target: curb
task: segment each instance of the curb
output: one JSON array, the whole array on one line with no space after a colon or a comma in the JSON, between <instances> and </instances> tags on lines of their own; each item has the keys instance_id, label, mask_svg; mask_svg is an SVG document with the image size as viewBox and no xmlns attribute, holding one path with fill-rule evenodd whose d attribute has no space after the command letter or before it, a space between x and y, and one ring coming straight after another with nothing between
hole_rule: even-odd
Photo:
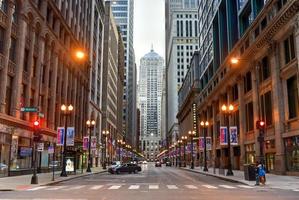
<instances>
[{"instance_id":1,"label":"curb","mask_svg":"<svg viewBox=\"0 0 299 200\"><path fill-rule=\"evenodd\" d=\"M227 177L221 176L217 176L219 175L204 172L192 170L193 169L180 168L179 169L191 172L196 173L203 175L210 176L223 180L235 183L239 183L245 185L247 185L252 186L248 183L244 182L241 180L235 180Z\"/></svg>"},{"instance_id":2,"label":"curb","mask_svg":"<svg viewBox=\"0 0 299 200\"><path fill-rule=\"evenodd\" d=\"M44 186L55 185L55 184L71 180L78 178L84 177L92 175L99 174L107 172L107 170L102 170L104 171L94 172L84 174L76 175L78 176L71 177L61 180L53 181L41 184L37 184L36 186ZM17 191L17 189L7 188L9 189L0 189L0 192L6 192L13 191Z\"/></svg>"}]
</instances>

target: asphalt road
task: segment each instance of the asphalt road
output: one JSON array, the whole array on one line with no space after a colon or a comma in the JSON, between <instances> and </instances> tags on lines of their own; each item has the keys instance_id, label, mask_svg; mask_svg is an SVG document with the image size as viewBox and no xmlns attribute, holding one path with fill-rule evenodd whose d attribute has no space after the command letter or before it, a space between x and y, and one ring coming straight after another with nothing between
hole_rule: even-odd
<instances>
[{"instance_id":1,"label":"asphalt road","mask_svg":"<svg viewBox=\"0 0 299 200\"><path fill-rule=\"evenodd\" d=\"M182 170L172 167L155 168L151 163L143 167L143 171L137 174L130 174L112 175L107 173L94 175L83 177L60 183L56 185L35 187L29 188L24 188L24 190L9 192L0 192L0 199L38 199L42 200L51 199L72 199L76 200L83 199L108 200L198 200L227 200L240 200L255 199L272 200L276 199L287 200L299 200L299 192L288 190L273 189L261 186L253 187L229 182L216 178Z\"/></svg>"}]
</instances>

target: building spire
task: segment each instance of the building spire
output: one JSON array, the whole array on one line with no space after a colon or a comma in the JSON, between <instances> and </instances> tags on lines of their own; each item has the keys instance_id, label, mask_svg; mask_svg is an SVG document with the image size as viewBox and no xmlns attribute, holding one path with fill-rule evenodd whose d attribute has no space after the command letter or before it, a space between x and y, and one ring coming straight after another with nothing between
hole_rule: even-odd
<instances>
[{"instance_id":1,"label":"building spire","mask_svg":"<svg viewBox=\"0 0 299 200\"><path fill-rule=\"evenodd\" d=\"M151 44L151 52L153 52L154 51L153 46L153 44Z\"/></svg>"}]
</instances>

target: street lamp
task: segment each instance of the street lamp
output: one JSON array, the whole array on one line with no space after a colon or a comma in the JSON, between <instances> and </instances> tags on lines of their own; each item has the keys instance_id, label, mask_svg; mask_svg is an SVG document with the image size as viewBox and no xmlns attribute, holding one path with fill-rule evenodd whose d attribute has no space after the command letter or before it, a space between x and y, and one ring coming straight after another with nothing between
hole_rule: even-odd
<instances>
[{"instance_id":1,"label":"street lamp","mask_svg":"<svg viewBox=\"0 0 299 200\"><path fill-rule=\"evenodd\" d=\"M204 171L208 172L207 163L207 154L206 141L207 129L209 125L209 123L210 122L206 121L207 122L201 121L200 125L203 127L204 137L204 167L203 171Z\"/></svg>"},{"instance_id":2,"label":"street lamp","mask_svg":"<svg viewBox=\"0 0 299 200\"><path fill-rule=\"evenodd\" d=\"M178 140L179 152L179 167L181 167L181 148L182 140Z\"/></svg>"},{"instance_id":3,"label":"street lamp","mask_svg":"<svg viewBox=\"0 0 299 200\"><path fill-rule=\"evenodd\" d=\"M193 148L193 138L195 135L196 134L195 131L189 131L188 134L190 136L191 142L191 163L190 168L193 169L194 169L194 163Z\"/></svg>"},{"instance_id":4,"label":"street lamp","mask_svg":"<svg viewBox=\"0 0 299 200\"><path fill-rule=\"evenodd\" d=\"M106 169L106 146L107 146L106 142L106 138L109 134L109 131L108 130L104 130L103 129L102 134L104 141L103 157L103 161L102 166L103 164L103 169Z\"/></svg>"},{"instance_id":5,"label":"street lamp","mask_svg":"<svg viewBox=\"0 0 299 200\"><path fill-rule=\"evenodd\" d=\"M61 177L65 177L67 176L66 169L66 157L67 151L66 146L67 140L66 142L67 138L67 125L68 117L72 112L74 108L73 107L71 104L67 105L63 105L65 104L61 105L61 110L63 114L65 117L65 123L64 140L63 161L62 171L60 175Z\"/></svg>"},{"instance_id":6,"label":"street lamp","mask_svg":"<svg viewBox=\"0 0 299 200\"><path fill-rule=\"evenodd\" d=\"M183 167L186 167L186 148L187 136L182 136L181 138L183 143L184 149L183 154L184 152L184 160Z\"/></svg>"},{"instance_id":7,"label":"street lamp","mask_svg":"<svg viewBox=\"0 0 299 200\"><path fill-rule=\"evenodd\" d=\"M95 120L87 120L86 124L88 129L89 129L89 146L88 144L89 149L87 150L89 150L88 159L88 166L86 172L91 172L91 162L92 164L91 155L91 137L92 129L94 129L95 125Z\"/></svg>"},{"instance_id":8,"label":"street lamp","mask_svg":"<svg viewBox=\"0 0 299 200\"><path fill-rule=\"evenodd\" d=\"M175 156L175 166L177 167L178 162L177 164L178 161L177 160L177 144L178 143L174 142L174 146Z\"/></svg>"},{"instance_id":9,"label":"street lamp","mask_svg":"<svg viewBox=\"0 0 299 200\"><path fill-rule=\"evenodd\" d=\"M121 151L120 153L122 142L122 140L117 140L118 146L119 150L118 148L118 153L119 161L122 159L120 158L121 156Z\"/></svg>"},{"instance_id":10,"label":"street lamp","mask_svg":"<svg viewBox=\"0 0 299 200\"><path fill-rule=\"evenodd\" d=\"M234 106L232 104L228 105L223 104L221 108L222 111L226 119L227 132L228 138L228 158L229 156L228 161L228 170L226 175L229 176L233 176L232 166L231 161L231 152L230 147L231 145L229 129L229 118L231 114L232 114L234 110Z\"/></svg>"}]
</instances>

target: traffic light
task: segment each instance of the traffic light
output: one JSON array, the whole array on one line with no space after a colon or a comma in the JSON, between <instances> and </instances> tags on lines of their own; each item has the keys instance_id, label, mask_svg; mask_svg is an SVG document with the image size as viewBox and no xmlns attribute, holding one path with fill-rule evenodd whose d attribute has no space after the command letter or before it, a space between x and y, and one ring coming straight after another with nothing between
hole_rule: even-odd
<instances>
[{"instance_id":1,"label":"traffic light","mask_svg":"<svg viewBox=\"0 0 299 200\"><path fill-rule=\"evenodd\" d=\"M33 123L34 128L37 128L35 129L39 128L40 124L41 123L37 120L36 119Z\"/></svg>"},{"instance_id":2,"label":"traffic light","mask_svg":"<svg viewBox=\"0 0 299 200\"><path fill-rule=\"evenodd\" d=\"M265 122L262 120L258 120L256 123L256 125L257 129L264 130L265 128Z\"/></svg>"}]
</instances>

